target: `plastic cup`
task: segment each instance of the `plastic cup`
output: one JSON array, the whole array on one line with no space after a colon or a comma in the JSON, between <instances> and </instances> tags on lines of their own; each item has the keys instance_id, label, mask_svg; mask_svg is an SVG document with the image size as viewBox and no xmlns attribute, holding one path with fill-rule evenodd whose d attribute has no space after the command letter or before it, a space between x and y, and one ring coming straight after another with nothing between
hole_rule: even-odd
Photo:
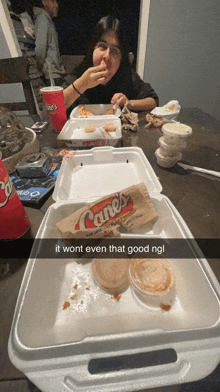
<instances>
[{"instance_id":1,"label":"plastic cup","mask_svg":"<svg viewBox=\"0 0 220 392\"><path fill-rule=\"evenodd\" d=\"M129 271L130 275L130 279L133 291L135 298L143 304L150 308L157 309L170 310L173 304L175 297L175 279L169 265L168 261L164 259L133 259L131 261Z\"/></svg>"},{"instance_id":2,"label":"plastic cup","mask_svg":"<svg viewBox=\"0 0 220 392\"><path fill-rule=\"evenodd\" d=\"M60 132L62 129L67 120L65 105L64 101L63 88L59 86L50 86L48 87L44 87L40 89L40 90L42 94L48 111L53 125L57 132Z\"/></svg>"},{"instance_id":3,"label":"plastic cup","mask_svg":"<svg viewBox=\"0 0 220 392\"><path fill-rule=\"evenodd\" d=\"M177 151L176 154L177 155L165 156L163 155L161 149L159 148L155 151L155 155L157 160L157 164L162 167L165 168L169 168L173 167L176 163L182 159L182 153Z\"/></svg>"},{"instance_id":4,"label":"plastic cup","mask_svg":"<svg viewBox=\"0 0 220 392\"><path fill-rule=\"evenodd\" d=\"M160 149L161 153L164 157L169 156L169 157L174 156L176 156L178 152L180 152L184 149L185 149L187 144L185 140L178 140L178 143L174 144L168 144L164 138L165 137L160 137L159 140Z\"/></svg>"},{"instance_id":5,"label":"plastic cup","mask_svg":"<svg viewBox=\"0 0 220 392\"><path fill-rule=\"evenodd\" d=\"M123 291L129 284L129 259L94 259L92 263L92 275L95 282L100 288L110 293L119 292Z\"/></svg>"},{"instance_id":6,"label":"plastic cup","mask_svg":"<svg viewBox=\"0 0 220 392\"><path fill-rule=\"evenodd\" d=\"M163 131L165 141L169 144L174 144L179 143L179 141L184 139L185 138L189 137L192 133L192 128L187 125L180 123L167 123L162 126L162 133Z\"/></svg>"},{"instance_id":7,"label":"plastic cup","mask_svg":"<svg viewBox=\"0 0 220 392\"><path fill-rule=\"evenodd\" d=\"M3 163L0 158L0 239L15 239L21 237L28 230L30 226L30 222L23 206L14 187Z\"/></svg>"}]
</instances>

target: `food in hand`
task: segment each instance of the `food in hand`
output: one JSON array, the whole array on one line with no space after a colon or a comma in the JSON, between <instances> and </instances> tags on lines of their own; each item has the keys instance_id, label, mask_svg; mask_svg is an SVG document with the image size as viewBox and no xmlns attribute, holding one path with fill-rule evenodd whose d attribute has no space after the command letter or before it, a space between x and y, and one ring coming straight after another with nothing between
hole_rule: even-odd
<instances>
[{"instance_id":1,"label":"food in hand","mask_svg":"<svg viewBox=\"0 0 220 392\"><path fill-rule=\"evenodd\" d=\"M96 131L96 127L93 125L88 125L90 126L86 126L84 129L84 132L87 133L92 133Z\"/></svg>"}]
</instances>

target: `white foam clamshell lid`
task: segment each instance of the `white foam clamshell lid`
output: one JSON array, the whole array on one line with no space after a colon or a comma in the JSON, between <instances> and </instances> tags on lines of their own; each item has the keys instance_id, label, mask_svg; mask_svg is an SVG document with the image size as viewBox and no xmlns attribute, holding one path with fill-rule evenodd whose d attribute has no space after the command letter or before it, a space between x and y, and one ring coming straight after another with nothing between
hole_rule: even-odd
<instances>
[{"instance_id":1,"label":"white foam clamshell lid","mask_svg":"<svg viewBox=\"0 0 220 392\"><path fill-rule=\"evenodd\" d=\"M108 146L106 147L96 147L86 151L77 151L75 155L70 159L64 158L60 169L53 194L53 200L61 202L68 201L95 200L109 194L119 191L137 183L144 182L150 195L154 194L155 192L160 193L162 189L161 185L156 175L141 148L137 147L117 148Z\"/></svg>"}]
</instances>

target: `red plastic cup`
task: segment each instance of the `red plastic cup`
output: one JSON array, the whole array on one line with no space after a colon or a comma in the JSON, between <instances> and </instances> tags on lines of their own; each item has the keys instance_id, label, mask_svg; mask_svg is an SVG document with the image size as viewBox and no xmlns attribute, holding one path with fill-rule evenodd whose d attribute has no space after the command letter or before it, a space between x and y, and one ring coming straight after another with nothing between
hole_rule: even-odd
<instances>
[{"instance_id":1,"label":"red plastic cup","mask_svg":"<svg viewBox=\"0 0 220 392\"><path fill-rule=\"evenodd\" d=\"M67 120L65 105L64 101L63 88L58 86L50 86L48 87L44 87L40 89L40 90L42 94L48 111L53 125L55 129L59 132L60 132Z\"/></svg>"},{"instance_id":2,"label":"red plastic cup","mask_svg":"<svg viewBox=\"0 0 220 392\"><path fill-rule=\"evenodd\" d=\"M30 226L30 222L28 217L16 191L14 187L3 163L0 158L0 239L15 239L20 237L27 231Z\"/></svg>"}]
</instances>

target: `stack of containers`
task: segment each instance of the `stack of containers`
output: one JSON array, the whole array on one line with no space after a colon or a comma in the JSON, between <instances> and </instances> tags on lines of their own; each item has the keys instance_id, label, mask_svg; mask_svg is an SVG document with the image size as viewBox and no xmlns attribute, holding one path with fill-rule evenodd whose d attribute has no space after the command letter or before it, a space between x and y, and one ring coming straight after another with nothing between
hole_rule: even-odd
<instances>
[{"instance_id":1,"label":"stack of containers","mask_svg":"<svg viewBox=\"0 0 220 392\"><path fill-rule=\"evenodd\" d=\"M165 168L170 168L174 166L182 157L182 150L186 148L187 143L185 139L192 134L192 128L184 124L174 122L170 123L164 124L162 128L163 136L159 138L159 143L160 147L155 152L156 157L157 159L157 163L161 166Z\"/></svg>"}]
</instances>

